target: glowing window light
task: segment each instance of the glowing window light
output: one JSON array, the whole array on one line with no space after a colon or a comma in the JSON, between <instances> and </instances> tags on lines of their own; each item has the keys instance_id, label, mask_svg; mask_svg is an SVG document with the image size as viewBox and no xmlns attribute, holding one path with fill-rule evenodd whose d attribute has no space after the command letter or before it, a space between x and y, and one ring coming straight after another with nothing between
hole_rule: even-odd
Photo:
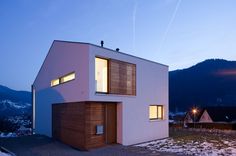
<instances>
[{"instance_id":1,"label":"glowing window light","mask_svg":"<svg viewBox=\"0 0 236 156\"><path fill-rule=\"evenodd\" d=\"M63 83L70 81L75 79L75 73L71 73L67 75L60 78L60 82Z\"/></svg>"},{"instance_id":2,"label":"glowing window light","mask_svg":"<svg viewBox=\"0 0 236 156\"><path fill-rule=\"evenodd\" d=\"M107 93L108 91L108 60L100 58L97 58L96 56L95 61L95 75L96 87L96 91L99 92Z\"/></svg>"},{"instance_id":3,"label":"glowing window light","mask_svg":"<svg viewBox=\"0 0 236 156\"><path fill-rule=\"evenodd\" d=\"M150 120L163 119L163 115L164 117L163 112L163 106L161 105L150 105L149 108L149 118Z\"/></svg>"},{"instance_id":4,"label":"glowing window light","mask_svg":"<svg viewBox=\"0 0 236 156\"><path fill-rule=\"evenodd\" d=\"M51 81L51 87L54 86L59 85L60 81L59 79L55 79Z\"/></svg>"},{"instance_id":5,"label":"glowing window light","mask_svg":"<svg viewBox=\"0 0 236 156\"><path fill-rule=\"evenodd\" d=\"M157 119L157 111L156 106L149 106L149 119Z\"/></svg>"}]
</instances>

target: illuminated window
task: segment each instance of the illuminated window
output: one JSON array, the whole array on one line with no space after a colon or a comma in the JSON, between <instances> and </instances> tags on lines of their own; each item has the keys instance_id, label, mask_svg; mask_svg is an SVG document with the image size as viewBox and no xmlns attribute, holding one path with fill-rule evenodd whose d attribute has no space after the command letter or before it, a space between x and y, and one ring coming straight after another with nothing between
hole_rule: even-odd
<instances>
[{"instance_id":1,"label":"illuminated window","mask_svg":"<svg viewBox=\"0 0 236 156\"><path fill-rule=\"evenodd\" d=\"M75 73L71 73L69 74L64 76L60 78L60 83L64 83L75 79Z\"/></svg>"},{"instance_id":2,"label":"illuminated window","mask_svg":"<svg viewBox=\"0 0 236 156\"><path fill-rule=\"evenodd\" d=\"M149 108L149 118L150 120L163 119L163 106L161 105L150 105Z\"/></svg>"},{"instance_id":3,"label":"illuminated window","mask_svg":"<svg viewBox=\"0 0 236 156\"><path fill-rule=\"evenodd\" d=\"M64 83L75 79L75 73L74 72L69 74L68 74L57 79L52 80L51 83L51 87Z\"/></svg>"},{"instance_id":4,"label":"illuminated window","mask_svg":"<svg viewBox=\"0 0 236 156\"><path fill-rule=\"evenodd\" d=\"M107 93L108 91L108 60L100 58L95 58L95 74L96 88L96 92L98 92Z\"/></svg>"},{"instance_id":5,"label":"illuminated window","mask_svg":"<svg viewBox=\"0 0 236 156\"><path fill-rule=\"evenodd\" d=\"M51 86L55 86L59 84L60 83L59 79L55 79L51 81Z\"/></svg>"}]
</instances>

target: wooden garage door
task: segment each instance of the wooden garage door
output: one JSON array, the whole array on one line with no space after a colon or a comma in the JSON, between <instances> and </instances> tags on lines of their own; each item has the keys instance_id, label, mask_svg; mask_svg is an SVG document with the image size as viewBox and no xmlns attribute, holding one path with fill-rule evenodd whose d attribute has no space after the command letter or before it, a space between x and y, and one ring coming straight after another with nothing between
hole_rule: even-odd
<instances>
[{"instance_id":1,"label":"wooden garage door","mask_svg":"<svg viewBox=\"0 0 236 156\"><path fill-rule=\"evenodd\" d=\"M87 150L92 148L104 146L105 144L109 144L116 143L117 126L116 111L116 103L100 102L92 102L87 102L68 103L58 104L52 104L52 132L53 138L57 139L64 143L72 146L76 148L83 149ZM104 125L104 134L96 134L96 125Z\"/></svg>"},{"instance_id":2,"label":"wooden garage door","mask_svg":"<svg viewBox=\"0 0 236 156\"><path fill-rule=\"evenodd\" d=\"M85 124L85 113L84 108L85 110L85 104L83 103L66 103L64 104L53 104L52 107L52 135L55 139L59 140L64 143L80 149L85 149L85 137L84 133L85 129L84 130Z\"/></svg>"}]
</instances>

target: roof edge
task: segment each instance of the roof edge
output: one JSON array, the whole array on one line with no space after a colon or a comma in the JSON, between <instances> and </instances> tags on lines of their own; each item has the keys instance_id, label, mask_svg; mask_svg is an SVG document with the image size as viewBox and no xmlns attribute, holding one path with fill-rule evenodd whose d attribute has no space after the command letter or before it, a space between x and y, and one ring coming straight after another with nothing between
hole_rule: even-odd
<instances>
[{"instance_id":1,"label":"roof edge","mask_svg":"<svg viewBox=\"0 0 236 156\"><path fill-rule=\"evenodd\" d=\"M169 66L161 63L150 60L136 56L123 52L118 51L120 52L118 52L113 49L108 48L99 46L99 45L94 44L86 42L69 41L59 40L54 40L54 42L61 42L70 43L81 44L85 44L93 46L104 49L112 51L116 53L120 53L124 55L131 56L129 57L134 57L142 60L154 63L160 65L164 66L169 68Z\"/></svg>"},{"instance_id":2,"label":"roof edge","mask_svg":"<svg viewBox=\"0 0 236 156\"><path fill-rule=\"evenodd\" d=\"M42 68L43 67L48 56L50 51L52 48L54 44L54 42L57 40L54 40L51 45L47 53L46 57L45 57L43 62L36 76L34 81L33 81L32 85L34 85L37 79L40 72L41 72Z\"/></svg>"}]
</instances>

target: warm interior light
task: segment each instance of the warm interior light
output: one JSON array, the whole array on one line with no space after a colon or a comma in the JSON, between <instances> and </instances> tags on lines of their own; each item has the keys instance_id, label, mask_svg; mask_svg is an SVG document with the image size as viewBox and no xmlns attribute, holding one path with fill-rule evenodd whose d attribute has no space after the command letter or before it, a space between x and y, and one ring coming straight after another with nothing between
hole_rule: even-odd
<instances>
[{"instance_id":1,"label":"warm interior light","mask_svg":"<svg viewBox=\"0 0 236 156\"><path fill-rule=\"evenodd\" d=\"M158 119L162 119L163 115L162 106L158 106L157 109L158 107Z\"/></svg>"},{"instance_id":2,"label":"warm interior light","mask_svg":"<svg viewBox=\"0 0 236 156\"><path fill-rule=\"evenodd\" d=\"M64 75L61 79L61 83L67 82L72 80L75 79L75 73L70 73L72 74L69 74L65 76Z\"/></svg>"},{"instance_id":3,"label":"warm interior light","mask_svg":"<svg viewBox=\"0 0 236 156\"><path fill-rule=\"evenodd\" d=\"M95 58L95 73L96 87L96 91L99 92L106 92L108 91L107 87L108 81L108 60L99 58Z\"/></svg>"},{"instance_id":4,"label":"warm interior light","mask_svg":"<svg viewBox=\"0 0 236 156\"><path fill-rule=\"evenodd\" d=\"M59 79L56 79L51 81L51 86L55 86L59 84Z\"/></svg>"},{"instance_id":5,"label":"warm interior light","mask_svg":"<svg viewBox=\"0 0 236 156\"><path fill-rule=\"evenodd\" d=\"M163 119L163 106L159 105L150 105L149 108L149 119Z\"/></svg>"},{"instance_id":6,"label":"warm interior light","mask_svg":"<svg viewBox=\"0 0 236 156\"><path fill-rule=\"evenodd\" d=\"M157 110L156 106L149 106L149 119L157 119Z\"/></svg>"}]
</instances>

